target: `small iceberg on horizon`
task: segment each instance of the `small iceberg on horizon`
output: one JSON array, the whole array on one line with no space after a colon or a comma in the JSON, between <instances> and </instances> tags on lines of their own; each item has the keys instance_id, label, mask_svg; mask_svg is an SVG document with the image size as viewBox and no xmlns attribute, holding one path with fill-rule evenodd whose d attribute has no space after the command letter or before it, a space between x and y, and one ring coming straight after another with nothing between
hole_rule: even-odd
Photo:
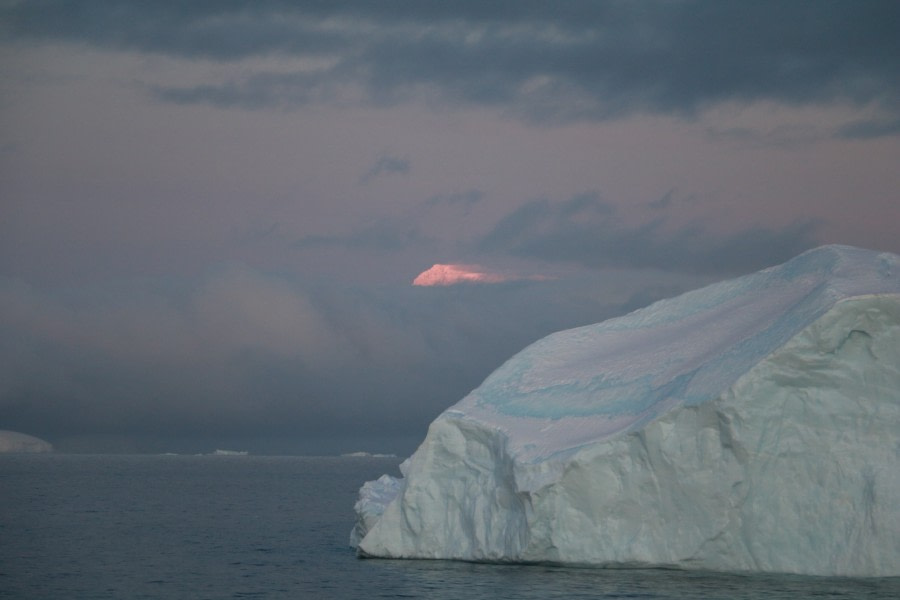
<instances>
[{"instance_id":1,"label":"small iceberg on horizon","mask_svg":"<svg viewBox=\"0 0 900 600\"><path fill-rule=\"evenodd\" d=\"M339 455L344 458L398 458L397 455L389 453L373 453L362 451L358 451L356 452L352 452Z\"/></svg>"},{"instance_id":2,"label":"small iceberg on horizon","mask_svg":"<svg viewBox=\"0 0 900 600\"><path fill-rule=\"evenodd\" d=\"M215 456L246 456L250 453L247 451L242 451L222 449L217 449L212 453L208 455Z\"/></svg>"},{"instance_id":3,"label":"small iceberg on horizon","mask_svg":"<svg viewBox=\"0 0 900 600\"><path fill-rule=\"evenodd\" d=\"M52 444L37 437L22 433L6 430L0 430L0 454L13 453L49 453L54 451Z\"/></svg>"}]
</instances>

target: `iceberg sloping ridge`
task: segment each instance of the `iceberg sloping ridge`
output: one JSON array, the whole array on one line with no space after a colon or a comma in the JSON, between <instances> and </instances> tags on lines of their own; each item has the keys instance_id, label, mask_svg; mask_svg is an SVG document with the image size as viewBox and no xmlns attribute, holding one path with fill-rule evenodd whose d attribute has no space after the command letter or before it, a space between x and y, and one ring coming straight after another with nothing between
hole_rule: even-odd
<instances>
[{"instance_id":1,"label":"iceberg sloping ridge","mask_svg":"<svg viewBox=\"0 0 900 600\"><path fill-rule=\"evenodd\" d=\"M39 438L26 434L18 432L5 430L0 430L0 454L13 453L47 453L53 451L53 445Z\"/></svg>"},{"instance_id":2,"label":"iceberg sloping ridge","mask_svg":"<svg viewBox=\"0 0 900 600\"><path fill-rule=\"evenodd\" d=\"M556 563L624 567L643 566L736 571L861 576L900 576L900 256L844 246L825 246L804 253L782 265L699 289L602 323L555 333L525 348L489 376L483 384L434 420L418 450L401 465L402 479L385 476L362 487L351 543L364 556Z\"/></svg>"}]
</instances>

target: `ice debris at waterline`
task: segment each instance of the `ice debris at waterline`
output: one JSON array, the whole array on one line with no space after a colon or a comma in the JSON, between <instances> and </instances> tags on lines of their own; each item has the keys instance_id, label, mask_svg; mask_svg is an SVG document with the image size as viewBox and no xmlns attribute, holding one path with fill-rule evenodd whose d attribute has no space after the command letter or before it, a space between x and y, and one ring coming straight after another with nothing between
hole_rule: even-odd
<instances>
[{"instance_id":1,"label":"ice debris at waterline","mask_svg":"<svg viewBox=\"0 0 900 600\"><path fill-rule=\"evenodd\" d=\"M419 449L401 466L402 480L386 476L362 486L351 543L364 556L562 563L859 576L900 576L900 256L841 246L826 246L807 252L782 265L703 288L602 323L555 333L522 350L487 378L481 386L435 419Z\"/></svg>"},{"instance_id":2,"label":"ice debris at waterline","mask_svg":"<svg viewBox=\"0 0 900 600\"><path fill-rule=\"evenodd\" d=\"M53 452L53 445L41 439L27 434L5 430L0 430L0 454L7 453L44 453Z\"/></svg>"}]
</instances>

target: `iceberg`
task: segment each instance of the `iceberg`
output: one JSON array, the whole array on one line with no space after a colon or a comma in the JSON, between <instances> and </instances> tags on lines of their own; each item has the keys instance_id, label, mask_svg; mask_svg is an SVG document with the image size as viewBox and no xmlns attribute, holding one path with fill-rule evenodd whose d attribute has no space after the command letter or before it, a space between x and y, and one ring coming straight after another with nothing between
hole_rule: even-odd
<instances>
[{"instance_id":1,"label":"iceberg","mask_svg":"<svg viewBox=\"0 0 900 600\"><path fill-rule=\"evenodd\" d=\"M339 455L343 458L396 458L396 454L386 453L374 453L363 451L356 451L354 452L346 453Z\"/></svg>"},{"instance_id":2,"label":"iceberg","mask_svg":"<svg viewBox=\"0 0 900 600\"><path fill-rule=\"evenodd\" d=\"M250 453L248 451L244 451L221 449L217 449L209 456L246 456Z\"/></svg>"},{"instance_id":3,"label":"iceberg","mask_svg":"<svg viewBox=\"0 0 900 600\"><path fill-rule=\"evenodd\" d=\"M611 567L648 567L851 576L900 576L900 256L844 246L825 246L804 253L782 265L696 290L605 322L555 333L534 343L506 362L465 398L436 417L418 450L401 465L402 478L386 476L362 486L351 541L360 556L503 562L543 562Z\"/></svg>"},{"instance_id":4,"label":"iceberg","mask_svg":"<svg viewBox=\"0 0 900 600\"><path fill-rule=\"evenodd\" d=\"M22 433L5 430L0 430L0 454L9 453L45 453L53 451L53 446L48 442L36 437Z\"/></svg>"}]
</instances>

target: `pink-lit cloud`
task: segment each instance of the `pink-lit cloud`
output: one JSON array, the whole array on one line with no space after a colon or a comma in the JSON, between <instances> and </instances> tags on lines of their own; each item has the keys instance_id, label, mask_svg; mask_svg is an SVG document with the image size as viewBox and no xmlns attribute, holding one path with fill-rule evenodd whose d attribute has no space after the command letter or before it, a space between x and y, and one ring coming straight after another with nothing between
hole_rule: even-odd
<instances>
[{"instance_id":1,"label":"pink-lit cloud","mask_svg":"<svg viewBox=\"0 0 900 600\"><path fill-rule=\"evenodd\" d=\"M419 274L413 281L413 286L448 286L463 283L483 283L487 284L526 279L544 279L540 277L526 277L489 272L484 270L479 265L451 264L436 264Z\"/></svg>"}]
</instances>

